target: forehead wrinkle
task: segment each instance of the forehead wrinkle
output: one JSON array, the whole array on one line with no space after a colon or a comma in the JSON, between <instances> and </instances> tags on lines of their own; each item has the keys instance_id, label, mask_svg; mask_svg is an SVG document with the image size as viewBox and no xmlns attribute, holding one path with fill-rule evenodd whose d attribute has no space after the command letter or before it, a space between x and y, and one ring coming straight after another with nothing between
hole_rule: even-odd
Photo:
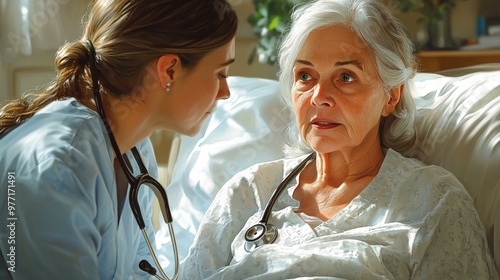
<instances>
[{"instance_id":1,"label":"forehead wrinkle","mask_svg":"<svg viewBox=\"0 0 500 280\"><path fill-rule=\"evenodd\" d=\"M334 67L338 67L346 65L353 65L360 69L360 70L364 71L364 67L363 63L358 60L352 60L342 61L342 60L334 63ZM302 64L313 67L314 65L313 63L307 60L301 59L297 59L294 64L294 65L298 64Z\"/></svg>"},{"instance_id":2,"label":"forehead wrinkle","mask_svg":"<svg viewBox=\"0 0 500 280\"><path fill-rule=\"evenodd\" d=\"M339 61L335 63L336 68L337 67L347 65L353 65L360 69L360 70L364 70L363 64L358 60L351 60L347 61Z\"/></svg>"}]
</instances>

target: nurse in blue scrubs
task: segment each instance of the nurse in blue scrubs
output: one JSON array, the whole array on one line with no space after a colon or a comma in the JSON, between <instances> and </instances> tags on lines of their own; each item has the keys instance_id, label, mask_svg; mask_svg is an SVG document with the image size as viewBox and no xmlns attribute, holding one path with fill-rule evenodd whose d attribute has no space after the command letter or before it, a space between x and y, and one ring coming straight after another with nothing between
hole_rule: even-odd
<instances>
[{"instance_id":1,"label":"nurse in blue scrubs","mask_svg":"<svg viewBox=\"0 0 500 280\"><path fill-rule=\"evenodd\" d=\"M90 6L81 40L63 45L56 54L55 63L57 74L54 80L41 90L31 92L20 99L7 102L0 110L0 238L0 279L134 279L151 277L138 268L139 260L152 258L127 200L129 184L116 157L110 134L114 136L118 149L130 163L134 175L140 174L140 170L129 150L136 147L150 175L157 178L157 167L152 146L148 138L155 130L166 129L189 135L195 134L204 120L214 108L218 100L228 98L230 94L226 80L229 66L234 60L234 38L237 27L237 16L232 7L224 0L175 1L171 0L97 0ZM151 218L153 194L150 188L140 188L138 200L146 225L145 229L154 245ZM98 107L105 112L110 131L106 129ZM101 107L96 102L93 89L97 89L102 101Z\"/></svg>"}]
</instances>

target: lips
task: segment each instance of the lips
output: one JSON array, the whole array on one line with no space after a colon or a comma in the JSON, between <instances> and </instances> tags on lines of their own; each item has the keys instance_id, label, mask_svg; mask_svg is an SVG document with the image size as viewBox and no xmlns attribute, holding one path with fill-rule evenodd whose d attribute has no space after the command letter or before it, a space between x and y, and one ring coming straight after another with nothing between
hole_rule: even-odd
<instances>
[{"instance_id":1,"label":"lips","mask_svg":"<svg viewBox=\"0 0 500 280\"><path fill-rule=\"evenodd\" d=\"M311 121L311 125L316 128L321 129L329 129L334 128L340 125L339 123L334 122L324 119L323 119L316 118Z\"/></svg>"}]
</instances>

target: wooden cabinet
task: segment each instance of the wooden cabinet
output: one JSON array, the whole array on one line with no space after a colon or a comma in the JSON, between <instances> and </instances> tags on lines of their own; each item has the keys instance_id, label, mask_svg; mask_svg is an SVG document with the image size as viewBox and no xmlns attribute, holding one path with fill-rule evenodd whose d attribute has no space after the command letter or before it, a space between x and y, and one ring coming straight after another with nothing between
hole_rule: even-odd
<instances>
[{"instance_id":1,"label":"wooden cabinet","mask_svg":"<svg viewBox=\"0 0 500 280\"><path fill-rule=\"evenodd\" d=\"M496 49L494 50L488 50L446 51L421 51L416 54L417 56L420 72L438 72L438 71L475 65L487 63L500 63L500 49Z\"/></svg>"}]
</instances>

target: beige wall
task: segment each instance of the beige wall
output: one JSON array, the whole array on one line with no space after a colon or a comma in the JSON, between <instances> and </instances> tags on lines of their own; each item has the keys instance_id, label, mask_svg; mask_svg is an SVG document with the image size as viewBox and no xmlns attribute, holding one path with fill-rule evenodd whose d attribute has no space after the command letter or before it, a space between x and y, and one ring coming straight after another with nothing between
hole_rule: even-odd
<instances>
[{"instance_id":1,"label":"beige wall","mask_svg":"<svg viewBox=\"0 0 500 280\"><path fill-rule=\"evenodd\" d=\"M9 80L7 76L6 68L3 61L0 58L0 103L6 99L7 99L7 95L9 90L9 88L5 86L9 83Z\"/></svg>"},{"instance_id":2,"label":"beige wall","mask_svg":"<svg viewBox=\"0 0 500 280\"><path fill-rule=\"evenodd\" d=\"M25 45L19 40L10 41L6 38L15 38L19 39L26 35L20 33L15 27L8 24L0 29L3 42L0 51L0 102L20 95L27 90L44 85L52 79L55 73L53 64L56 50L66 41L71 41L75 40L81 36L81 19L90 0L58 0L56 1L46 1L43 3L51 3L46 10L41 9L39 5L35 5L28 16L28 20L31 28L30 38L41 46L35 47L31 56L20 55L14 56L9 54L8 50L18 54L23 52L19 50ZM13 0L6 0L0 7L0 24L4 23L5 18L12 18L21 17L14 12L20 5L12 5L12 3L21 3ZM51 24L57 24L60 32L54 32L52 28ZM58 33L57 37L54 33Z\"/></svg>"}]
</instances>

